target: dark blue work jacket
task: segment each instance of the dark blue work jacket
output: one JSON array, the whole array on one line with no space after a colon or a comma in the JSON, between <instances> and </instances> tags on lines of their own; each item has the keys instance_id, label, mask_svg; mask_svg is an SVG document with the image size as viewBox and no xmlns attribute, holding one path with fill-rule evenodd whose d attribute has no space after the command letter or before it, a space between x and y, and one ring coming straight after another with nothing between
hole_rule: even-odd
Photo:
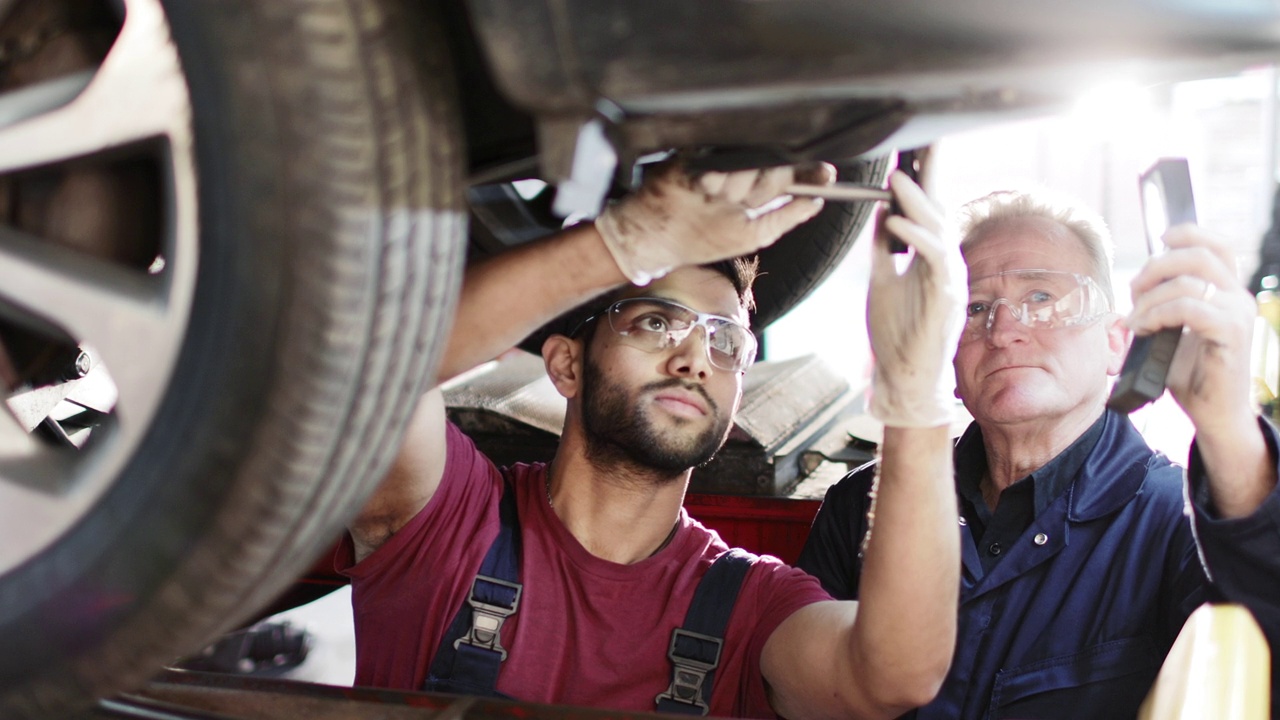
<instances>
[{"instance_id":1,"label":"dark blue work jacket","mask_svg":"<svg viewBox=\"0 0 1280 720\"><path fill-rule=\"evenodd\" d=\"M1128 418L1108 412L1100 438L1066 492L1050 503L986 574L971 532L961 531L963 566L957 644L949 675L934 702L916 712L916 718L1134 718L1184 620L1206 598L1206 579L1184 511L1182 470L1149 448ZM863 537L871 470L847 477L829 490L798 565L817 576L836 598L856 598L860 567L856 552Z\"/></svg>"}]
</instances>

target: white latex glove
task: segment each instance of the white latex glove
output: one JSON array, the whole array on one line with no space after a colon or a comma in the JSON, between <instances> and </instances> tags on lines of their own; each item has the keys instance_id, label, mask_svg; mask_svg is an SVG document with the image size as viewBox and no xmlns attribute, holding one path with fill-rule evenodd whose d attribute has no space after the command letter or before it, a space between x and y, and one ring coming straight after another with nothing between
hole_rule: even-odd
<instances>
[{"instance_id":1,"label":"white latex glove","mask_svg":"<svg viewBox=\"0 0 1280 720\"><path fill-rule=\"evenodd\" d=\"M875 240L867 308L868 327L875 359L875 367L870 408L872 415L889 427L935 427L949 424L953 418L953 360L964 325L968 293L966 268L958 246L958 237L944 236L944 215L914 182L898 170L890 176L890 186L906 216L887 216ZM883 231L887 230L915 250L905 272L899 275Z\"/></svg>"},{"instance_id":2,"label":"white latex glove","mask_svg":"<svg viewBox=\"0 0 1280 720\"><path fill-rule=\"evenodd\" d=\"M619 269L634 285L645 285L682 265L697 265L748 254L774 243L780 236L817 214L822 206L822 200L784 196L783 188L796 181L796 170L791 166L728 173L708 172L694 180L676 162L650 173L640 190L607 207L595 224ZM807 172L807 182L833 183L835 168L825 165Z\"/></svg>"}]
</instances>

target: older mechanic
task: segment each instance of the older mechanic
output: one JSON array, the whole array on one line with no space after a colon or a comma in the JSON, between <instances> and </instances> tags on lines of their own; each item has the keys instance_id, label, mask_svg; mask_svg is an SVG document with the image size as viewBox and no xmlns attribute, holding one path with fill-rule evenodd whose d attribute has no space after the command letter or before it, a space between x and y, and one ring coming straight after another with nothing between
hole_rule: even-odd
<instances>
[{"instance_id":1,"label":"older mechanic","mask_svg":"<svg viewBox=\"0 0 1280 720\"><path fill-rule=\"evenodd\" d=\"M552 335L541 348L548 375L568 403L562 438L552 463L498 469L446 420L439 391L426 395L388 480L353 524L336 562L352 578L359 684L505 695L518 699L640 711L703 712L724 716L811 718L892 717L933 697L953 651L959 559L951 493L947 364L963 324L964 272L958 248L940 240L941 215L903 174L891 179L908 217L891 217L889 228L918 250L905 275L896 275L884 240L879 242L871 300L893 310L872 334L876 351L905 358L881 379L902 385L877 406L893 456L883 464L879 509L883 533L866 555L866 573L877 582L858 602L833 602L812 577L770 558L729 551L719 537L688 517L681 506L691 471L723 443L741 398L743 373L754 358L754 340L746 325L751 286L737 269L707 262L756 250L818 211L815 201L777 197L794 178L791 168L689 177L675 169L651 175L640 192L609 208L601 219L499 257L469 272L441 373L447 379L508 348L540 324L590 297L611 289L598 311L568 335ZM738 556L745 576L736 600L728 583L707 580L722 560ZM675 636L696 608L722 626ZM709 604L697 597L706 589L728 597Z\"/></svg>"},{"instance_id":2,"label":"older mechanic","mask_svg":"<svg viewBox=\"0 0 1280 720\"><path fill-rule=\"evenodd\" d=\"M1184 509L1183 471L1150 449L1126 416L1105 409L1110 377L1119 374L1132 331L1145 334L1167 327L1187 326L1169 376L1169 389L1196 427L1189 468L1195 527L1224 593L1249 603L1277 644L1280 611L1280 496L1276 491L1277 434L1254 410L1250 395L1250 346L1255 303L1239 282L1230 250L1193 225L1175 226L1165 237L1170 251L1149 261L1132 283L1135 308L1127 320L1112 311L1109 239L1100 219L1020 193L998 193L973 203L961 246L970 271L968 318L954 361L957 394L975 419L954 450L963 564L957 647L951 671L937 699L916 713L917 718L1133 718L1185 618L1211 594ZM829 490L799 562L837 598L855 598L871 589L857 550L867 530L869 476L851 474Z\"/></svg>"}]
</instances>

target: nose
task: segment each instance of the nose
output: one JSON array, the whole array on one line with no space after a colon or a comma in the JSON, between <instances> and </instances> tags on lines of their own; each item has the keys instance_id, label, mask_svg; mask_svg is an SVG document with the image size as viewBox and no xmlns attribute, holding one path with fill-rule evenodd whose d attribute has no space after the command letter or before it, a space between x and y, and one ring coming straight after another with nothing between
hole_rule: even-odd
<instances>
[{"instance_id":1,"label":"nose","mask_svg":"<svg viewBox=\"0 0 1280 720\"><path fill-rule=\"evenodd\" d=\"M674 375L680 377L695 377L701 379L707 378L714 370L709 357L709 341L706 328L699 325L691 328L689 332L673 349L668 359L668 369Z\"/></svg>"},{"instance_id":2,"label":"nose","mask_svg":"<svg viewBox=\"0 0 1280 720\"><path fill-rule=\"evenodd\" d=\"M1019 319L1014 307L1007 299L1000 298L993 302L987 322L987 337L988 343L997 346L1004 345L1022 337L1027 328Z\"/></svg>"}]
</instances>

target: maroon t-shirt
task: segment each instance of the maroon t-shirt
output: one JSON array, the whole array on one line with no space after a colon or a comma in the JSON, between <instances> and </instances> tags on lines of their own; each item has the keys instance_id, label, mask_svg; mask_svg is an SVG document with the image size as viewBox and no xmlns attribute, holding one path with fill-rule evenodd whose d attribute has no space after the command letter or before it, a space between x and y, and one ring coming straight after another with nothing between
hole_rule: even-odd
<instances>
[{"instance_id":1,"label":"maroon t-shirt","mask_svg":"<svg viewBox=\"0 0 1280 720\"><path fill-rule=\"evenodd\" d=\"M672 630L682 623L697 584L716 557L729 549L717 535L681 511L678 528L670 544L650 558L627 566L591 556L560 522L544 496L545 465L517 465L500 471L453 425L448 426L446 471L438 491L420 513L380 548L356 566L350 537L344 540L335 557L336 568L352 580L357 657L356 685L419 690L446 629L465 600L475 575L496 534L504 473L510 478L517 495L523 542L520 579L524 588L518 612L501 628L501 642L510 654L502 666L497 690L518 700L653 712L656 695L668 688L672 666L666 655ZM772 717L759 667L762 647L779 624L801 607L831 598L812 577L769 556L754 557L729 622L721 663L714 680L711 714L722 716Z\"/></svg>"}]
</instances>

